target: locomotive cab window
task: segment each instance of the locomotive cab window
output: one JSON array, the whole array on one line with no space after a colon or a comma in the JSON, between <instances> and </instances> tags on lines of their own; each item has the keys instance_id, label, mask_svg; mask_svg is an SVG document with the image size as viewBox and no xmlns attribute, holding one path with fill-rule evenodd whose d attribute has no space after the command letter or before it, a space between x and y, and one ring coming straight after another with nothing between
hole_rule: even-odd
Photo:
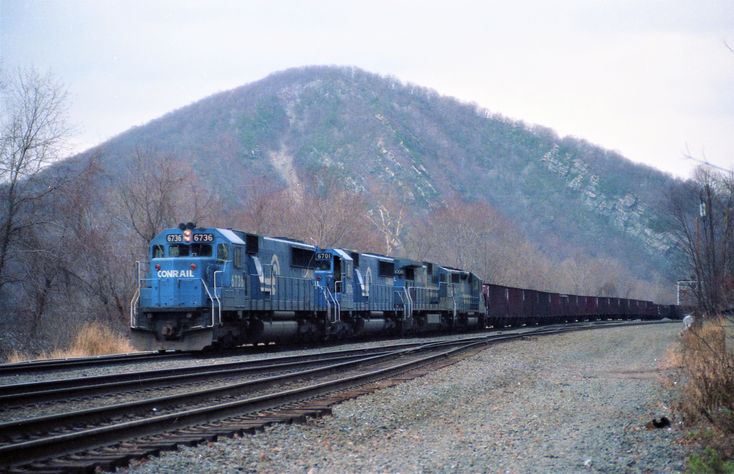
<instances>
[{"instance_id":1,"label":"locomotive cab window","mask_svg":"<svg viewBox=\"0 0 734 474\"><path fill-rule=\"evenodd\" d=\"M212 256L212 246L209 244L203 244L195 243L190 245L184 244L172 244L169 248L169 257L183 257L188 256L197 257L208 257Z\"/></svg>"},{"instance_id":2,"label":"locomotive cab window","mask_svg":"<svg viewBox=\"0 0 734 474\"><path fill-rule=\"evenodd\" d=\"M334 263L334 268L333 272L337 277L342 274L341 273L341 260L340 258L335 256L333 259Z\"/></svg>"},{"instance_id":3,"label":"locomotive cab window","mask_svg":"<svg viewBox=\"0 0 734 474\"><path fill-rule=\"evenodd\" d=\"M154 245L151 252L152 258L160 258L164 257L164 246L162 245Z\"/></svg>"},{"instance_id":4,"label":"locomotive cab window","mask_svg":"<svg viewBox=\"0 0 734 474\"><path fill-rule=\"evenodd\" d=\"M315 268L315 253L313 250L296 247L291 247L291 267L310 268Z\"/></svg>"},{"instance_id":5,"label":"locomotive cab window","mask_svg":"<svg viewBox=\"0 0 734 474\"><path fill-rule=\"evenodd\" d=\"M378 275L381 277L393 277L395 271L393 262L386 262L380 260L378 264Z\"/></svg>"},{"instance_id":6,"label":"locomotive cab window","mask_svg":"<svg viewBox=\"0 0 734 474\"><path fill-rule=\"evenodd\" d=\"M257 235L251 234L246 234L246 239L245 237L247 253L251 255L257 255L259 252L259 240Z\"/></svg>"},{"instance_id":7,"label":"locomotive cab window","mask_svg":"<svg viewBox=\"0 0 734 474\"><path fill-rule=\"evenodd\" d=\"M234 266L237 268L243 268L244 266L242 247L240 246L236 246L234 250Z\"/></svg>"},{"instance_id":8,"label":"locomotive cab window","mask_svg":"<svg viewBox=\"0 0 734 474\"><path fill-rule=\"evenodd\" d=\"M407 267L405 268L404 269L404 276L405 280L415 281L415 269L412 267Z\"/></svg>"},{"instance_id":9,"label":"locomotive cab window","mask_svg":"<svg viewBox=\"0 0 734 474\"><path fill-rule=\"evenodd\" d=\"M229 260L229 249L228 245L221 243L217 245L217 260L220 262L225 262Z\"/></svg>"},{"instance_id":10,"label":"locomotive cab window","mask_svg":"<svg viewBox=\"0 0 734 474\"><path fill-rule=\"evenodd\" d=\"M174 257L189 256L189 246L184 244L173 244L169 246L169 257Z\"/></svg>"},{"instance_id":11,"label":"locomotive cab window","mask_svg":"<svg viewBox=\"0 0 734 474\"><path fill-rule=\"evenodd\" d=\"M191 256L210 257L212 256L212 245L208 244L199 244L195 243L191 245Z\"/></svg>"}]
</instances>

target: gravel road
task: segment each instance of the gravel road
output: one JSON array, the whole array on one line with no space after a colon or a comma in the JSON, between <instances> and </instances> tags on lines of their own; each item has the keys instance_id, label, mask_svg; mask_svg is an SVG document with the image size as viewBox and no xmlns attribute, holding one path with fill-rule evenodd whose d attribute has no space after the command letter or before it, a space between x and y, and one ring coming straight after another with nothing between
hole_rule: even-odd
<instances>
[{"instance_id":1,"label":"gravel road","mask_svg":"<svg viewBox=\"0 0 734 474\"><path fill-rule=\"evenodd\" d=\"M603 329L537 338L493 346L475 356L427 376L335 406L333 415L302 424L273 426L261 433L168 453L139 463L128 471L138 473L179 472L533 472L674 472L684 470L685 449L674 442L685 434L676 428L646 430L645 425L654 417L666 416L673 419L669 408L671 395L661 384L666 375L662 360L668 347L676 340L680 326L672 324L634 328Z\"/></svg>"}]
</instances>

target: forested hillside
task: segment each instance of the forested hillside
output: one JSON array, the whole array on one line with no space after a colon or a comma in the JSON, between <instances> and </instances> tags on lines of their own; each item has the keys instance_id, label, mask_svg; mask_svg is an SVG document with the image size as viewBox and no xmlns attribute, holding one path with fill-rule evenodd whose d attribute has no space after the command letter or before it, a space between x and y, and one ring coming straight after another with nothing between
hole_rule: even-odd
<instances>
[{"instance_id":1,"label":"forested hillside","mask_svg":"<svg viewBox=\"0 0 734 474\"><path fill-rule=\"evenodd\" d=\"M203 99L122 134L82 154L54 165L44 175L60 184L55 195L44 196L26 213L37 216L44 198L49 216L27 227L17 248L57 246L52 260L41 261L45 274L18 257L3 271L18 274L3 288L4 312L17 317L20 306L43 331L59 312L75 309L80 321L102 315L124 326L133 282L133 262L146 258L145 242L163 227L189 221L299 238L324 246L340 246L409 256L467 268L494 282L559 291L670 301L679 257L666 223L666 191L686 185L650 167L635 164L618 155L578 139L558 137L552 130L524 124L422 88L353 68L311 67L278 72L262 80ZM25 333L12 337L14 346L31 336Z\"/></svg>"},{"instance_id":2,"label":"forested hillside","mask_svg":"<svg viewBox=\"0 0 734 474\"><path fill-rule=\"evenodd\" d=\"M574 138L560 138L551 130L514 121L422 88L352 68L312 67L276 73L258 82L212 96L117 137L96 149L110 169L127 164L135 149L141 147L161 153L169 153L193 166L206 183L217 189L227 210L239 208L251 184L274 179L284 186L296 187L315 173L327 169L343 178L344 185L358 191L365 191L372 207L383 202L387 194L409 203L411 214L439 208L452 199L485 202L522 230L547 255L560 259L578 254L615 257L634 268L635 275L669 274L669 261L676 259L671 240L659 218L665 202L664 190L675 183L671 177L649 167L634 164L619 155Z\"/></svg>"}]
</instances>

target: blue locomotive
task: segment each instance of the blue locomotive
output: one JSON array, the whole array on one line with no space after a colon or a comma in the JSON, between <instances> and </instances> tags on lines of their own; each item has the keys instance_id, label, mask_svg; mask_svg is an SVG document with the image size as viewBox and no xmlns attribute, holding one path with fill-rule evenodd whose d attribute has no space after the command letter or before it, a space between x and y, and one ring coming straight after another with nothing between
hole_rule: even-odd
<instances>
[{"instance_id":1,"label":"blue locomotive","mask_svg":"<svg viewBox=\"0 0 734 474\"><path fill-rule=\"evenodd\" d=\"M177 228L165 229L150 242L148 263L138 262L137 289L131 305L131 333L134 346L142 350L198 350L209 347L225 347L249 343L281 341L314 341L380 334L401 334L435 330L483 328L485 311L481 304L482 281L473 273L429 263L340 249L322 249L293 239L266 237L231 229L197 227L193 224L182 225Z\"/></svg>"},{"instance_id":2,"label":"blue locomotive","mask_svg":"<svg viewBox=\"0 0 734 474\"><path fill-rule=\"evenodd\" d=\"M211 347L229 347L249 343L332 340L381 334L404 335L430 331L437 332L464 331L483 328L594 319L660 318L673 310L647 301L566 295L487 284L472 272L433 263L335 248L323 249L293 239L266 237L237 230L220 228L199 228L190 223L163 231L150 242L148 262L137 265L137 288L131 306L131 331L133 344L140 350L199 350Z\"/></svg>"}]
</instances>

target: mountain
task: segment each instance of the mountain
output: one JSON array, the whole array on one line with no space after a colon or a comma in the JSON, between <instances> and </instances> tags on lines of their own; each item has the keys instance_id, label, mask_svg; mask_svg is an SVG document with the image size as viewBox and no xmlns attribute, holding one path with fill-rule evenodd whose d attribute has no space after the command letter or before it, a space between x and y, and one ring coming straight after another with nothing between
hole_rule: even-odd
<instances>
[{"instance_id":1,"label":"mountain","mask_svg":"<svg viewBox=\"0 0 734 474\"><path fill-rule=\"evenodd\" d=\"M558 259L577 254L618 258L642 279L659 274L674 279L673 264L679 257L665 224L665 190L683 184L666 174L579 139L559 136L548 128L529 125L441 95L432 90L352 68L319 66L286 70L232 90L219 93L172 112L145 125L127 131L81 155L78 160L97 154L111 174L122 170L138 146L172 154L192 165L204 181L217 190L230 210L239 206L251 180L276 180L284 186L294 186L325 167L339 173L348 187L367 191L370 201L377 204L388 191L406 200L415 214L442 206L451 197L486 202L522 230L544 253Z\"/></svg>"}]
</instances>

